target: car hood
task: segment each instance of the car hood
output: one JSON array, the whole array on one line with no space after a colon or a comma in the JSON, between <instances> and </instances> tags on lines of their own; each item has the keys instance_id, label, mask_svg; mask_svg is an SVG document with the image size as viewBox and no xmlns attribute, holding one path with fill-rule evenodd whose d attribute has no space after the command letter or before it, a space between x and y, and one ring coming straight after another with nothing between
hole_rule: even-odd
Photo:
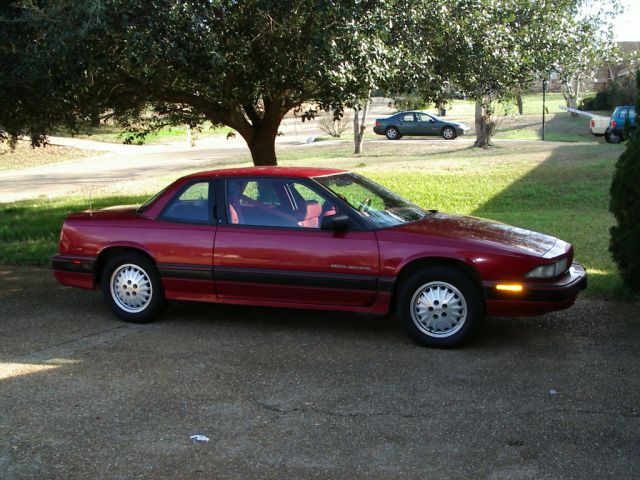
<instances>
[{"instance_id":1,"label":"car hood","mask_svg":"<svg viewBox=\"0 0 640 480\"><path fill-rule=\"evenodd\" d=\"M448 124L451 125L463 128L469 128L469 126L467 124L460 122L451 121L447 120L442 120L443 122Z\"/></svg>"},{"instance_id":2,"label":"car hood","mask_svg":"<svg viewBox=\"0 0 640 480\"><path fill-rule=\"evenodd\" d=\"M568 244L548 235L494 221L470 216L459 216L436 212L417 222L404 225L399 228L406 232L467 240L471 240L498 244L539 256L543 256L552 249L557 242L562 242L561 254L568 248Z\"/></svg>"}]
</instances>

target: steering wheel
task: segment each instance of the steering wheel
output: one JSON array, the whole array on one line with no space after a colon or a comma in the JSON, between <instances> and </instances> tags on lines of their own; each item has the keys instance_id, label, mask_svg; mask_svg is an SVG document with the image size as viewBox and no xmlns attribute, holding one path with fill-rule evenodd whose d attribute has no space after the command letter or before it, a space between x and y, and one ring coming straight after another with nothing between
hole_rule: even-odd
<instances>
[{"instance_id":1,"label":"steering wheel","mask_svg":"<svg viewBox=\"0 0 640 480\"><path fill-rule=\"evenodd\" d=\"M369 208L372 202L371 198L369 197L370 198L366 198L361 202L360 203L357 209L360 212L367 211Z\"/></svg>"}]
</instances>

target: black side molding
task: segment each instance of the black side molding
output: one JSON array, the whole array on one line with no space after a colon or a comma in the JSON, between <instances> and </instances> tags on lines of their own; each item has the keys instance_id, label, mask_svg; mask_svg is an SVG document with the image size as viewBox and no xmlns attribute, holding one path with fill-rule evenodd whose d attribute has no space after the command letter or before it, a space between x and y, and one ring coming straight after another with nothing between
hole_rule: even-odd
<instances>
[{"instance_id":1,"label":"black side molding","mask_svg":"<svg viewBox=\"0 0 640 480\"><path fill-rule=\"evenodd\" d=\"M55 270L79 273L93 273L94 268L95 258L91 257L72 256L62 255L56 255L50 258L50 267Z\"/></svg>"}]
</instances>

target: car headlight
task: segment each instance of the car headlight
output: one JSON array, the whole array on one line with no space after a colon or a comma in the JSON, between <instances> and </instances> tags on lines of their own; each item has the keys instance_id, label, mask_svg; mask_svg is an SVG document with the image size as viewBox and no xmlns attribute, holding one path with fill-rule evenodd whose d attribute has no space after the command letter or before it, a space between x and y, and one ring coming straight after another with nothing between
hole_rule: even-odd
<instances>
[{"instance_id":1,"label":"car headlight","mask_svg":"<svg viewBox=\"0 0 640 480\"><path fill-rule=\"evenodd\" d=\"M526 278L552 278L557 276L563 273L567 270L568 264L568 258L564 258L560 260L551 264L538 266L525 275Z\"/></svg>"}]
</instances>

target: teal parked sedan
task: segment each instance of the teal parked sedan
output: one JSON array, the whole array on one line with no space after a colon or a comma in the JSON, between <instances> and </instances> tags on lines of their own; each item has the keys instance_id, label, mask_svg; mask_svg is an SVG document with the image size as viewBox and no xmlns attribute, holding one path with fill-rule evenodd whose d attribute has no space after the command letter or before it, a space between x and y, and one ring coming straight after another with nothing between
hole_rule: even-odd
<instances>
[{"instance_id":1,"label":"teal parked sedan","mask_svg":"<svg viewBox=\"0 0 640 480\"><path fill-rule=\"evenodd\" d=\"M460 135L466 134L471 128L467 125L462 123L449 121L443 119L433 114L417 111L400 112L389 117L376 119L373 130L375 134L383 135L392 140L398 139L405 135L410 136L441 136L447 140L451 140Z\"/></svg>"}]
</instances>

